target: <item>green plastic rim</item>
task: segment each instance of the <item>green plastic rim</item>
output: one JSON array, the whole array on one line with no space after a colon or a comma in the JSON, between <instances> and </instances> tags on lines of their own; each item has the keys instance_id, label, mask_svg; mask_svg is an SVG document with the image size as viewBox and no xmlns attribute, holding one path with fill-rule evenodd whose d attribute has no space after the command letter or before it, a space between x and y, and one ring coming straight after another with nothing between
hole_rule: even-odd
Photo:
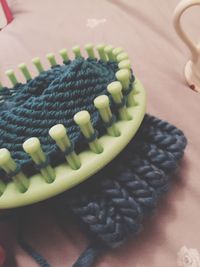
<instances>
[{"instance_id":1,"label":"green plastic rim","mask_svg":"<svg viewBox=\"0 0 200 267\"><path fill-rule=\"evenodd\" d=\"M0 209L14 208L31 204L53 197L75 186L84 181L96 173L116 157L121 152L134 136L140 126L145 114L146 108L146 96L145 91L140 81L136 79L133 85L134 90L130 94L134 96L135 106L126 107L131 119L127 120L120 120L115 123L116 127L119 129L120 135L116 137L106 134L98 139L99 142L103 148L103 152L98 154L89 149L80 153L79 156L81 163L81 167L78 169L72 169L67 162L60 165L54 169L55 175L55 180L51 183L47 183L41 174L37 174L29 178L30 183L28 190L23 193L18 190L14 182L10 182L6 187L5 191L0 197Z\"/></svg>"}]
</instances>

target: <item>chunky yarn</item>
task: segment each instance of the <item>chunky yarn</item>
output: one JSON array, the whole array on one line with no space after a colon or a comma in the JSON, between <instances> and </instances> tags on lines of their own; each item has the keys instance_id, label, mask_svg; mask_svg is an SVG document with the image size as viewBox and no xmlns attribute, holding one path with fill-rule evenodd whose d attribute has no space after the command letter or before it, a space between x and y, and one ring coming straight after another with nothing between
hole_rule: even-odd
<instances>
[{"instance_id":1,"label":"chunky yarn","mask_svg":"<svg viewBox=\"0 0 200 267\"><path fill-rule=\"evenodd\" d=\"M186 146L186 139L183 133L173 125L152 116L146 115L136 135L124 150L109 164L88 180L74 188L54 198L55 208L62 213L70 212L77 218L77 222L83 230L91 239L91 246L84 251L73 267L91 267L99 255L106 249L120 247L128 237L137 235L141 230L144 217L148 216L155 210L160 196L170 188L170 176L177 168ZM42 73L37 77L24 84L19 84L13 89L8 90L4 88L1 94L3 98L0 104L0 145L9 149L13 157L26 173L32 173L36 171L30 160L22 150L21 145L27 138L35 136L40 138L44 151L49 155L52 165L56 165L64 159L60 156L55 145L48 136L48 129L55 124L61 123L67 126L69 135L78 150L84 149L83 137L72 120L74 113L86 108L92 116L92 120L100 135L104 133L99 117L92 104L95 97L101 94L107 94L106 88L109 83L115 80L115 73L118 67L114 62L104 62L95 60L79 58L60 66L56 66L50 70ZM31 248L24 240L23 233L19 231L18 241L24 250L35 259L39 266L50 267L49 263L38 253ZM113 113L116 107L112 106Z\"/></svg>"},{"instance_id":2,"label":"chunky yarn","mask_svg":"<svg viewBox=\"0 0 200 267\"><path fill-rule=\"evenodd\" d=\"M143 218L154 211L160 195L168 190L170 185L170 176L175 170L186 146L186 140L182 132L168 123L151 116L146 115L142 124L136 136L121 154L105 168L84 184L80 185L62 196L61 207L63 211L63 206L72 210L76 215L78 219L94 238L108 247L115 248L122 244L127 237L131 234L136 235L141 229ZM82 265L86 267L91 265Z\"/></svg>"},{"instance_id":3,"label":"chunky yarn","mask_svg":"<svg viewBox=\"0 0 200 267\"><path fill-rule=\"evenodd\" d=\"M13 158L23 170L23 171L29 175L37 171L29 156L22 150L22 143L29 138L34 136L39 138L41 142L44 151L49 157L52 165L56 165L65 160L64 155L61 155L60 151L48 134L49 129L56 124L62 123L67 127L70 140L75 144L77 149L81 149L86 142L80 132L79 127L73 122L73 117L78 111L86 109L90 114L95 128L101 133L103 129L99 114L93 104L93 100L100 94L107 94L107 85L111 82L115 80L115 74L118 69L117 64L113 62L106 62L89 59L78 58L63 65L58 65L47 71L43 72L37 77L29 81L25 84L17 84L13 89L3 88L0 93L1 98L0 107L0 147L6 147L11 153ZM134 75L131 79L134 80Z\"/></svg>"}]
</instances>

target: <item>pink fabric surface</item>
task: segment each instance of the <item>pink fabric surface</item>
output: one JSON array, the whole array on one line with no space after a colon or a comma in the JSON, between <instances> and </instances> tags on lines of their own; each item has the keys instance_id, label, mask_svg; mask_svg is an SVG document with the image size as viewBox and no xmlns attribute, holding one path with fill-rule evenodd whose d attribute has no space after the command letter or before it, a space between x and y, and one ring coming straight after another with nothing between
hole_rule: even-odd
<instances>
[{"instance_id":1,"label":"pink fabric surface","mask_svg":"<svg viewBox=\"0 0 200 267\"><path fill-rule=\"evenodd\" d=\"M200 95L189 89L186 84L182 74L184 65L189 56L189 52L177 37L172 26L172 13L178 1L174 0L142 0L138 1L122 0L103 1L99 0L87 0L83 1L73 0L42 0L9 0L10 6L14 15L14 21L0 32L0 80L7 85L8 81L3 72L9 68L16 69L17 65L22 62L27 63L33 73L37 73L30 62L33 57L40 56L44 65L48 65L44 55L50 52L55 52L64 47L69 48L76 44L84 45L87 41L94 43L104 42L123 47L129 54L134 67L134 72L143 83L146 89L148 97L148 112L172 123L184 131L188 139L188 145L179 170L174 177L174 183L171 189L161 201L157 211L144 225L144 230L136 239L132 239L119 249L105 253L97 263L97 267L134 267L177 267L177 254L181 247L193 248L200 252L199 224L200 216L199 208L200 196L200 181L199 177L200 169L199 159L200 153L199 123L200 105ZM88 242L68 214L63 220L56 218L49 211L48 202L34 207L26 230L27 240L55 267L71 266ZM19 248L15 241L16 227L14 223L5 225L0 227L0 242L7 248L8 254L7 267L33 267L37 266L30 257ZM198 38L199 16L199 8L195 8L184 17L184 24L193 37ZM94 28L91 19L100 20ZM21 74L16 70L18 78L22 79ZM58 220L62 226L58 228ZM194 267L200 267L195 263Z\"/></svg>"}]
</instances>

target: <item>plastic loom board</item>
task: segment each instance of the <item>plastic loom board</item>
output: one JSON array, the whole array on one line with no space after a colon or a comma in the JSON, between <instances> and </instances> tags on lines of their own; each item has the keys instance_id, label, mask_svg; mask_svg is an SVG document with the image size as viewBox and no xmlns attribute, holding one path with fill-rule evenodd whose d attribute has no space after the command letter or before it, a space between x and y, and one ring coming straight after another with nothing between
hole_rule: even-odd
<instances>
[{"instance_id":1,"label":"plastic loom board","mask_svg":"<svg viewBox=\"0 0 200 267\"><path fill-rule=\"evenodd\" d=\"M116 137L110 136L106 134L98 139L103 147L103 153L97 154L89 149L80 153L79 155L81 162L81 167L77 170L73 170L68 163L64 163L55 168L56 179L51 183L46 183L40 173L29 178L30 180L30 184L28 190L23 193L19 192L16 186L12 181L7 186L4 193L0 197L0 208L2 209L11 208L28 205L34 203L47 199L63 192L82 182L100 170L117 156L131 140L137 131L144 117L146 109L146 95L143 87L139 80L136 79L133 85L135 89L129 94L134 94L134 98L137 104L127 108L128 112L131 116L131 119L126 121L117 121L116 125L120 132L120 136Z\"/></svg>"}]
</instances>

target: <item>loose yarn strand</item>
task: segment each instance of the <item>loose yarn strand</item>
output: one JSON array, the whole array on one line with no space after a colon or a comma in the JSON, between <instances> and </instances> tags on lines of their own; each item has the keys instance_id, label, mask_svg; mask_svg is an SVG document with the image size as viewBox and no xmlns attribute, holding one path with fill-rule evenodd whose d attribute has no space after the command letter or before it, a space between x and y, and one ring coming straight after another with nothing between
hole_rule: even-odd
<instances>
[{"instance_id":1,"label":"loose yarn strand","mask_svg":"<svg viewBox=\"0 0 200 267\"><path fill-rule=\"evenodd\" d=\"M73 265L72 267L89 267L93 266L93 265L98 258L105 249L105 248L94 245L89 247L82 253L78 259Z\"/></svg>"},{"instance_id":2,"label":"loose yarn strand","mask_svg":"<svg viewBox=\"0 0 200 267\"><path fill-rule=\"evenodd\" d=\"M37 252L28 244L24 241L23 236L23 229L24 223L21 221L24 221L18 218L18 224L17 235L17 239L18 243L22 249L32 257L39 266L44 267L51 267L49 263ZM0 216L0 223L10 222L17 218L16 215L17 215L16 212L11 212L1 215ZM18 215L20 216L21 215L21 211ZM24 215L23 216L24 218Z\"/></svg>"},{"instance_id":3,"label":"loose yarn strand","mask_svg":"<svg viewBox=\"0 0 200 267\"><path fill-rule=\"evenodd\" d=\"M20 214L18 221L17 238L18 243L23 250L39 265L37 266L46 267L51 267L51 266L44 257L31 247L24 239L24 233L26 218L25 220L25 215L27 215L27 212L23 212L23 210L21 210L19 216Z\"/></svg>"},{"instance_id":4,"label":"loose yarn strand","mask_svg":"<svg viewBox=\"0 0 200 267\"><path fill-rule=\"evenodd\" d=\"M32 258L39 266L44 267L51 267L51 265L47 262L45 258L37 252L27 243L23 240L21 236L19 237L18 238L18 242L20 246L28 255L32 257Z\"/></svg>"}]
</instances>

